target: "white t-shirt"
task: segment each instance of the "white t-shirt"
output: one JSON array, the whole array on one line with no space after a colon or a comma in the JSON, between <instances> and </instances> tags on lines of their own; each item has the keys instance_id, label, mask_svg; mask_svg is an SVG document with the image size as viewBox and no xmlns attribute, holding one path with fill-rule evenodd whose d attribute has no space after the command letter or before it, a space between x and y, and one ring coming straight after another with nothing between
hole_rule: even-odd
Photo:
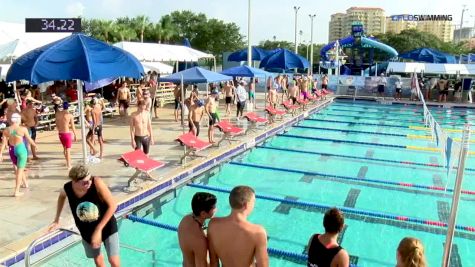
<instances>
[{"instance_id":1,"label":"white t-shirt","mask_svg":"<svg viewBox=\"0 0 475 267\"><path fill-rule=\"evenodd\" d=\"M387 82L385 77L380 77L378 84L379 85L386 85Z\"/></svg>"},{"instance_id":2,"label":"white t-shirt","mask_svg":"<svg viewBox=\"0 0 475 267\"><path fill-rule=\"evenodd\" d=\"M399 89L402 88L402 81L396 81L395 85L397 86L395 87Z\"/></svg>"},{"instance_id":3,"label":"white t-shirt","mask_svg":"<svg viewBox=\"0 0 475 267\"><path fill-rule=\"evenodd\" d=\"M237 99L239 102L243 102L247 100L247 93L244 87L240 85L236 88L236 93Z\"/></svg>"}]
</instances>

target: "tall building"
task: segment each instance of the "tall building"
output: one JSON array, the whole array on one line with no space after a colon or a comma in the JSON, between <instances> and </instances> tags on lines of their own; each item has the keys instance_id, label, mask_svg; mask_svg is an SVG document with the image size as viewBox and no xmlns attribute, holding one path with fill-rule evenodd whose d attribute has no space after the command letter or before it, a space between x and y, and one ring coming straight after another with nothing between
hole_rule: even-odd
<instances>
[{"instance_id":1,"label":"tall building","mask_svg":"<svg viewBox=\"0 0 475 267\"><path fill-rule=\"evenodd\" d=\"M452 21L418 21L417 24L416 29L420 31L425 32L431 33L437 36L442 40L445 42L449 42L453 40L453 32L454 34L453 28Z\"/></svg>"},{"instance_id":2,"label":"tall building","mask_svg":"<svg viewBox=\"0 0 475 267\"><path fill-rule=\"evenodd\" d=\"M457 42L462 41L470 40L471 38L475 38L475 27L464 27L460 30L461 29L455 29L453 33L453 37Z\"/></svg>"},{"instance_id":3,"label":"tall building","mask_svg":"<svg viewBox=\"0 0 475 267\"><path fill-rule=\"evenodd\" d=\"M417 26L417 22L415 21L401 20L394 20L390 17L387 17L386 20L386 32L389 32L397 34L404 30L409 29L415 29Z\"/></svg>"},{"instance_id":4,"label":"tall building","mask_svg":"<svg viewBox=\"0 0 475 267\"><path fill-rule=\"evenodd\" d=\"M367 35L374 35L385 32L386 19L384 14L384 10L380 8L368 7L352 7L348 9L347 8L346 13L337 13L332 15L329 25L329 41L334 41L334 40L348 36L351 32L351 26L353 22L362 22L364 26L364 29Z\"/></svg>"},{"instance_id":5,"label":"tall building","mask_svg":"<svg viewBox=\"0 0 475 267\"><path fill-rule=\"evenodd\" d=\"M342 13L331 14L331 19L329 23L329 41L332 41L340 38L343 37L344 27L344 21L346 14Z\"/></svg>"}]
</instances>

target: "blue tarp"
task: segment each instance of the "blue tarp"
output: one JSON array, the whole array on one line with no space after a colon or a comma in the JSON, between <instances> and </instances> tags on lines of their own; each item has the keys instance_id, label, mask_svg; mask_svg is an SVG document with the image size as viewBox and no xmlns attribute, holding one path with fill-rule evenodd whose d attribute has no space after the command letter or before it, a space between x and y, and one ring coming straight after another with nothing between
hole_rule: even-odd
<instances>
[{"instance_id":1,"label":"blue tarp","mask_svg":"<svg viewBox=\"0 0 475 267\"><path fill-rule=\"evenodd\" d=\"M88 82L95 82L107 78L120 77L122 76L134 78L140 78L144 73L144 69L138 60L131 54L121 49L82 34L75 34L31 51L20 57L12 64L7 75L7 82L18 80L28 80L33 84L37 84L50 81L63 80L70 80L77 79Z\"/></svg>"},{"instance_id":2,"label":"blue tarp","mask_svg":"<svg viewBox=\"0 0 475 267\"><path fill-rule=\"evenodd\" d=\"M182 79L185 84L204 83L210 83L224 81L228 80L232 80L232 77L228 76L218 73L214 72L198 67L192 67L194 68L187 69L173 74L160 79L161 82L166 82L181 83Z\"/></svg>"},{"instance_id":3,"label":"blue tarp","mask_svg":"<svg viewBox=\"0 0 475 267\"><path fill-rule=\"evenodd\" d=\"M411 59L417 62L440 63L457 63L455 56L445 53L439 51L434 49L428 48L419 48L414 50L403 53L399 56L400 58Z\"/></svg>"},{"instance_id":4,"label":"blue tarp","mask_svg":"<svg viewBox=\"0 0 475 267\"><path fill-rule=\"evenodd\" d=\"M290 69L299 68L304 69L309 67L309 63L307 59L286 49L276 49L274 53L267 56L262 60L259 67L267 69Z\"/></svg>"},{"instance_id":5,"label":"blue tarp","mask_svg":"<svg viewBox=\"0 0 475 267\"><path fill-rule=\"evenodd\" d=\"M247 48L231 53L228 57L228 61L238 61L236 62L243 61L247 61L248 54L248 50ZM259 61L266 57L270 52L264 49L257 47L253 46L252 49L252 60Z\"/></svg>"},{"instance_id":6,"label":"blue tarp","mask_svg":"<svg viewBox=\"0 0 475 267\"><path fill-rule=\"evenodd\" d=\"M227 69L221 72L221 74L236 77L254 77L258 76L261 77L272 76L272 74L266 71L259 69L247 66L248 65L244 65L242 66L238 66L230 68Z\"/></svg>"},{"instance_id":7,"label":"blue tarp","mask_svg":"<svg viewBox=\"0 0 475 267\"><path fill-rule=\"evenodd\" d=\"M385 52L386 53L391 57L394 57L398 56L398 52L393 48L383 43L379 42L374 38L368 37L361 37L361 46L365 48L375 48ZM355 43L355 39L353 36L349 36L339 40L339 43L341 47L345 48L349 47L353 47ZM320 51L320 55L323 61L324 60L328 60L326 54L329 50L333 49L336 41L333 41L324 46Z\"/></svg>"}]
</instances>

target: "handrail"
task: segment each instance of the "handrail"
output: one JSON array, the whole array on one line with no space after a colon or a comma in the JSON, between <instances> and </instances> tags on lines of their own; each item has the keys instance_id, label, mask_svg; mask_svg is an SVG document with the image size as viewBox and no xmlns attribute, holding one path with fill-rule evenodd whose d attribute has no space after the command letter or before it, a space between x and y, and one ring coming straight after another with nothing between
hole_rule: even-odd
<instances>
[{"instance_id":1,"label":"handrail","mask_svg":"<svg viewBox=\"0 0 475 267\"><path fill-rule=\"evenodd\" d=\"M32 241L25 252L25 265L26 267L30 267L31 265L30 263L31 251L35 246L37 244L40 242L45 240L57 233L62 232L67 232L71 234L77 235L81 235L79 233L73 230L65 228L60 228L55 231L51 232L50 232Z\"/></svg>"},{"instance_id":2,"label":"handrail","mask_svg":"<svg viewBox=\"0 0 475 267\"><path fill-rule=\"evenodd\" d=\"M30 267L31 265L31 251L38 243L48 239L49 238L55 234L62 232L67 232L71 234L80 236L80 233L70 229L64 228L58 228L58 229L52 232L50 232L32 241L25 252L25 265L26 267ZM152 256L152 262L153 266L156 266L157 259L156 258L156 254L155 250L146 250L142 249L126 244L120 243L120 247L121 247L132 250L138 252L146 254L150 253Z\"/></svg>"},{"instance_id":3,"label":"handrail","mask_svg":"<svg viewBox=\"0 0 475 267\"><path fill-rule=\"evenodd\" d=\"M156 253L155 250L146 250L142 249L129 245L121 243L120 246L124 248L128 249L145 254L150 253L152 256L152 265L155 266L156 266L157 261L156 257Z\"/></svg>"}]
</instances>

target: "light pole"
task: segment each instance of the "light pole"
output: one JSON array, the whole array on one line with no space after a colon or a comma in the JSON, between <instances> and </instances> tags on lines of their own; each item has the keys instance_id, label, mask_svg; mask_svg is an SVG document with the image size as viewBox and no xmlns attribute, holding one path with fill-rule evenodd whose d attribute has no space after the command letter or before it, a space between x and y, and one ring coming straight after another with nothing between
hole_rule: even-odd
<instances>
[{"instance_id":1,"label":"light pole","mask_svg":"<svg viewBox=\"0 0 475 267\"><path fill-rule=\"evenodd\" d=\"M249 67L252 67L252 55L251 38L251 0L248 0L248 52L247 63Z\"/></svg>"},{"instance_id":2,"label":"light pole","mask_svg":"<svg viewBox=\"0 0 475 267\"><path fill-rule=\"evenodd\" d=\"M461 41L462 37L463 19L464 13L464 12L468 10L466 7L465 9L466 5L463 5L461 17L461 20L459 34L459 42Z\"/></svg>"},{"instance_id":3,"label":"light pole","mask_svg":"<svg viewBox=\"0 0 475 267\"><path fill-rule=\"evenodd\" d=\"M297 43L297 17L298 11L300 8L301 7L294 6L295 16L295 28L294 41L295 47L294 51L296 55L297 53L297 48L298 50Z\"/></svg>"},{"instance_id":4,"label":"light pole","mask_svg":"<svg viewBox=\"0 0 475 267\"><path fill-rule=\"evenodd\" d=\"M299 39L297 47L298 45L299 47L302 42L303 32L301 29L299 32Z\"/></svg>"},{"instance_id":5,"label":"light pole","mask_svg":"<svg viewBox=\"0 0 475 267\"><path fill-rule=\"evenodd\" d=\"M316 16L316 14L309 14L309 16L311 20L311 35L310 44L310 74L313 75L313 61L314 57L313 50L313 23L314 19Z\"/></svg>"}]
</instances>

